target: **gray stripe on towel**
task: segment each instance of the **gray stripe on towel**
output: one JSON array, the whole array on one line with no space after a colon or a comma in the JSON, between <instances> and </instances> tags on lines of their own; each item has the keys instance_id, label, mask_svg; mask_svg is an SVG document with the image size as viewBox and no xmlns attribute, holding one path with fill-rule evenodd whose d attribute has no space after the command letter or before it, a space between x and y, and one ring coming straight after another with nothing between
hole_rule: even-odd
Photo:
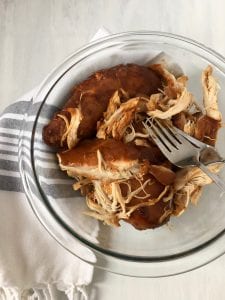
<instances>
[{"instance_id":1,"label":"gray stripe on towel","mask_svg":"<svg viewBox=\"0 0 225 300\"><path fill-rule=\"evenodd\" d=\"M5 108L5 109L2 114L3 115L7 113L14 113L24 115L27 111L30 104L30 101L20 101L16 102Z\"/></svg>"},{"instance_id":2,"label":"gray stripe on towel","mask_svg":"<svg viewBox=\"0 0 225 300\"><path fill-rule=\"evenodd\" d=\"M0 189L2 190L11 191L20 192L24 192L21 182L21 179L16 177L8 176L4 176L0 175Z\"/></svg>"},{"instance_id":3,"label":"gray stripe on towel","mask_svg":"<svg viewBox=\"0 0 225 300\"><path fill-rule=\"evenodd\" d=\"M0 169L10 171L19 171L18 166L18 162L16 161L12 161L0 159Z\"/></svg>"}]
</instances>

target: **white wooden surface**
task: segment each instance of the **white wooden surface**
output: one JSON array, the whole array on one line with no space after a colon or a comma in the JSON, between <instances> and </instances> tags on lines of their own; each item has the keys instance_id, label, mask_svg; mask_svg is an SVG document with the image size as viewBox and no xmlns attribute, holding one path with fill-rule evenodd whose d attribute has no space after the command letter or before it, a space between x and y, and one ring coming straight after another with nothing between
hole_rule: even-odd
<instances>
[{"instance_id":1,"label":"white wooden surface","mask_svg":"<svg viewBox=\"0 0 225 300\"><path fill-rule=\"evenodd\" d=\"M221 0L119 0L14 0L0 0L0 106L1 110L21 95L38 84L48 72L69 54L82 45L91 38L100 26L104 26L114 33L129 30L160 30L180 34L197 40L215 49L225 56L225 2ZM95 270L93 282L91 288L91 299L104 300L122 299L127 300L143 300L147 299L156 300L196 300L200 299L209 300L225 300L225 256L196 271L174 277L158 279L141 279L124 277L97 270Z\"/></svg>"}]
</instances>

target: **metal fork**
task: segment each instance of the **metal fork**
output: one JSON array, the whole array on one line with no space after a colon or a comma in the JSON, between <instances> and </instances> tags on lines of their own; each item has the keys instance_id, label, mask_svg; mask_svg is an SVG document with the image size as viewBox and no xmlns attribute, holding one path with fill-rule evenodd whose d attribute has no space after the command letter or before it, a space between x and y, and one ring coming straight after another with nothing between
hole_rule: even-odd
<instances>
[{"instance_id":1,"label":"metal fork","mask_svg":"<svg viewBox=\"0 0 225 300\"><path fill-rule=\"evenodd\" d=\"M211 172L206 165L210 163L219 162L224 162L224 161L213 147L207 145L191 137L173 126L170 126L166 124L161 124L158 120L150 121L149 119L148 124L144 123L145 128L151 137L155 142L167 159L175 165L181 168L192 166L197 166L221 188L225 193L225 182L217 175ZM211 151L214 155L208 155ZM206 160L208 156L210 159Z\"/></svg>"},{"instance_id":2,"label":"metal fork","mask_svg":"<svg viewBox=\"0 0 225 300\"><path fill-rule=\"evenodd\" d=\"M173 127L174 131L175 131L184 137L196 147L199 148L200 153L199 154L199 159L204 165L208 165L219 162L224 163L225 163L225 159L222 157L221 156L215 148L216 147L211 146L200 141L196 139L179 129L175 127Z\"/></svg>"}]
</instances>

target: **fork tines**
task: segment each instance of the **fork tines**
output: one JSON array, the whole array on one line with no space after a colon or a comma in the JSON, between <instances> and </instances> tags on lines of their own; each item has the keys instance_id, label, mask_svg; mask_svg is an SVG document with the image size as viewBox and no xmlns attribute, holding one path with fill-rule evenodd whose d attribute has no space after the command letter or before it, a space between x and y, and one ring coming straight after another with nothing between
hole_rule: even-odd
<instances>
[{"instance_id":1,"label":"fork tines","mask_svg":"<svg viewBox=\"0 0 225 300\"><path fill-rule=\"evenodd\" d=\"M143 123L144 126L147 131L151 137L159 147L159 148L164 147L170 152L172 152L173 148L178 149L178 144L181 144L180 137L179 139L178 135L172 126L171 126L166 122L164 121L162 125L161 122L156 119L152 120L148 118L147 122Z\"/></svg>"}]
</instances>

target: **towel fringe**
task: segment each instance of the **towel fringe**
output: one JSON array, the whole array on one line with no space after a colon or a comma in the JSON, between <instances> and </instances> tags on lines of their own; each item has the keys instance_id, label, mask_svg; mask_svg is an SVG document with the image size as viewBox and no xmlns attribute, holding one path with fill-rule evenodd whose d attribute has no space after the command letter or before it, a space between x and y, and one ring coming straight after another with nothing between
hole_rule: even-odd
<instances>
[{"instance_id":1,"label":"towel fringe","mask_svg":"<svg viewBox=\"0 0 225 300\"><path fill-rule=\"evenodd\" d=\"M58 288L56 284L50 284L52 285L47 284L49 285L44 285L41 287L37 287L22 289L17 288L19 287L0 287L0 300L55 300L54 294L57 292L64 293L68 300L88 300L88 296L85 285L70 285L64 290Z\"/></svg>"}]
</instances>

